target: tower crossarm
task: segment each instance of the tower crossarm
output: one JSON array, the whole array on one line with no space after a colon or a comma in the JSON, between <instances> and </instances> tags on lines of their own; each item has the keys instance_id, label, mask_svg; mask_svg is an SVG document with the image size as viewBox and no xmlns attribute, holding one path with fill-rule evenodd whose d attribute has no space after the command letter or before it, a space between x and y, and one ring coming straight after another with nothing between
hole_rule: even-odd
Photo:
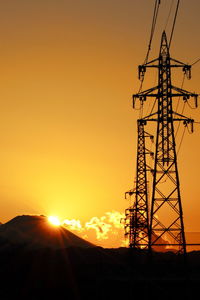
<instances>
[{"instance_id":1,"label":"tower crossarm","mask_svg":"<svg viewBox=\"0 0 200 300\"><path fill-rule=\"evenodd\" d=\"M191 79L191 65L181 62L173 58L170 58L171 64L170 65L171 69L173 67L177 68L178 67L182 67L183 73L186 75L187 79ZM175 63L176 64L173 64L171 63Z\"/></svg>"},{"instance_id":2,"label":"tower crossarm","mask_svg":"<svg viewBox=\"0 0 200 300\"><path fill-rule=\"evenodd\" d=\"M195 108L199 107L198 106L198 98L199 94L194 93L183 89L175 86L171 85L170 90L170 94L169 92L168 97L172 97L170 98L177 97L183 97L183 101L187 102L192 96L194 99L195 104ZM133 108L135 108L135 104L137 99L139 99L140 102L144 103L147 99L147 97L151 97L156 98L163 96L160 93L160 85L154 87L133 95Z\"/></svg>"},{"instance_id":3,"label":"tower crossarm","mask_svg":"<svg viewBox=\"0 0 200 300\"><path fill-rule=\"evenodd\" d=\"M184 123L184 125L191 123L194 123L194 119L189 118L185 116L174 111L172 111L172 120L175 121L183 121ZM143 118L146 122L152 121L154 122L158 122L159 118L158 120L158 113L156 112L151 114ZM171 121L171 119L168 120Z\"/></svg>"},{"instance_id":4,"label":"tower crossarm","mask_svg":"<svg viewBox=\"0 0 200 300\"><path fill-rule=\"evenodd\" d=\"M189 80L190 78L191 80L191 68L192 66L188 64L182 62L178 60L174 59L170 57L169 56L169 60L170 68L175 68L179 67L182 68L183 72ZM158 58L151 60L151 61L144 64L138 66L138 78L143 81L146 71L147 68L159 68L160 66L159 62L159 58Z\"/></svg>"},{"instance_id":5,"label":"tower crossarm","mask_svg":"<svg viewBox=\"0 0 200 300\"><path fill-rule=\"evenodd\" d=\"M139 93L135 94L132 95L133 103L133 108L135 108L135 104L137 99L140 99L138 100L142 103L146 101L147 97L157 97L158 93L155 91L158 91L158 86L155 86L155 87L148 89Z\"/></svg>"},{"instance_id":6,"label":"tower crossarm","mask_svg":"<svg viewBox=\"0 0 200 300\"><path fill-rule=\"evenodd\" d=\"M174 91L178 93L173 94L172 92L172 97L178 96L182 96L184 98L185 96L185 99L183 100L190 99L188 98L193 97L197 99L199 95L195 93L193 93L178 87L172 85L171 88Z\"/></svg>"}]
</instances>

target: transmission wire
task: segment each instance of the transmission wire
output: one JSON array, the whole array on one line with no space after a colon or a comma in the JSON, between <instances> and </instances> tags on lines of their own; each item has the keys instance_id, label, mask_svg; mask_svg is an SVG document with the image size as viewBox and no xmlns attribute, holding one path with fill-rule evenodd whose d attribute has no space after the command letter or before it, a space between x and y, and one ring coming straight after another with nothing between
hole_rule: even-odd
<instances>
[{"instance_id":1,"label":"transmission wire","mask_svg":"<svg viewBox=\"0 0 200 300\"><path fill-rule=\"evenodd\" d=\"M180 142L177 152L177 157L178 155L182 145L185 134L187 125L186 127L185 125L183 132Z\"/></svg>"},{"instance_id":2,"label":"transmission wire","mask_svg":"<svg viewBox=\"0 0 200 300\"><path fill-rule=\"evenodd\" d=\"M171 3L168 16L166 22L165 27L165 31L168 25L169 19L172 11L173 3L174 5L174 0L171 0Z\"/></svg>"},{"instance_id":3,"label":"transmission wire","mask_svg":"<svg viewBox=\"0 0 200 300\"><path fill-rule=\"evenodd\" d=\"M181 90L183 87L186 75L185 73L184 73L181 86ZM177 112L179 106L180 100L180 96L179 96L175 112ZM175 134L175 138L177 136L180 126L180 121L179 123ZM184 102L181 114L183 114L185 107L185 102Z\"/></svg>"},{"instance_id":4,"label":"transmission wire","mask_svg":"<svg viewBox=\"0 0 200 300\"><path fill-rule=\"evenodd\" d=\"M154 34L157 21L158 14L160 2L162 0L155 0L155 2L153 16L151 28L149 44L148 43L148 48L146 56L143 64L146 64L148 61L149 56L151 48L151 46ZM138 93L140 93L142 90L144 80L144 76L141 81Z\"/></svg>"},{"instance_id":5,"label":"transmission wire","mask_svg":"<svg viewBox=\"0 0 200 300\"><path fill-rule=\"evenodd\" d=\"M184 81L185 81L186 73L184 73L181 86L181 89L183 89ZM180 97L182 96L179 96L177 104L175 111L176 112L177 112L179 105L180 101Z\"/></svg>"},{"instance_id":6,"label":"transmission wire","mask_svg":"<svg viewBox=\"0 0 200 300\"><path fill-rule=\"evenodd\" d=\"M196 109L196 107L192 107L192 105L187 101L186 100L187 105L192 109Z\"/></svg>"},{"instance_id":7,"label":"transmission wire","mask_svg":"<svg viewBox=\"0 0 200 300\"><path fill-rule=\"evenodd\" d=\"M175 139L177 135L180 127L180 121L179 123L175 134ZM181 114L183 114L185 107L186 102L184 102Z\"/></svg>"},{"instance_id":8,"label":"transmission wire","mask_svg":"<svg viewBox=\"0 0 200 300\"><path fill-rule=\"evenodd\" d=\"M199 62L200 60L200 58L193 63L190 65L192 66Z\"/></svg>"},{"instance_id":9,"label":"transmission wire","mask_svg":"<svg viewBox=\"0 0 200 300\"><path fill-rule=\"evenodd\" d=\"M181 0L178 0L177 3L175 14L172 28L170 39L169 44L169 49L172 41L172 40L174 32L176 21L179 7L180 1Z\"/></svg>"},{"instance_id":10,"label":"transmission wire","mask_svg":"<svg viewBox=\"0 0 200 300\"><path fill-rule=\"evenodd\" d=\"M160 2L160 0L156 0L155 3L153 17L151 29L150 38L147 52L146 57L144 63L145 65L148 61L149 55L151 48L151 46L155 30L158 14Z\"/></svg>"}]
</instances>

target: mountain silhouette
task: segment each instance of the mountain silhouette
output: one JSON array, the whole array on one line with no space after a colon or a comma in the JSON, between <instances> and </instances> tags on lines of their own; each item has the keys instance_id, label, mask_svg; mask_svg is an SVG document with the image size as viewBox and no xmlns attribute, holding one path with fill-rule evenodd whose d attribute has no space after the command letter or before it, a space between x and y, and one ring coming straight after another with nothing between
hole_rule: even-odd
<instances>
[{"instance_id":1,"label":"mountain silhouette","mask_svg":"<svg viewBox=\"0 0 200 300\"><path fill-rule=\"evenodd\" d=\"M93 244L79 237L68 230L62 226L57 227L50 224L47 217L43 216L22 215L16 217L4 224L0 225L0 244L5 246L14 245L18 246L23 245L30 249L49 248L55 249L59 249L73 247L85 248L96 247Z\"/></svg>"}]
</instances>

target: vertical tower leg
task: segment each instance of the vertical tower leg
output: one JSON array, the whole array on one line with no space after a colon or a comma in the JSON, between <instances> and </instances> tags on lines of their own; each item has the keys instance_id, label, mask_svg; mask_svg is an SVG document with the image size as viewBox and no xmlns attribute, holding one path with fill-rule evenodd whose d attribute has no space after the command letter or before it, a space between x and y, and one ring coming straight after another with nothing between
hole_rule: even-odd
<instances>
[{"instance_id":1,"label":"vertical tower leg","mask_svg":"<svg viewBox=\"0 0 200 300\"><path fill-rule=\"evenodd\" d=\"M148 201L147 178L147 169L146 158L147 150L145 146L145 138L150 136L144 131L144 128L146 121L140 119L137 123L138 127L138 132L137 155L137 159L136 182L135 189L126 193L130 196L135 195L135 201L133 205L126 210L125 234L128 235L129 241L129 247L134 248L144 249L148 248L149 242L149 216Z\"/></svg>"}]
</instances>

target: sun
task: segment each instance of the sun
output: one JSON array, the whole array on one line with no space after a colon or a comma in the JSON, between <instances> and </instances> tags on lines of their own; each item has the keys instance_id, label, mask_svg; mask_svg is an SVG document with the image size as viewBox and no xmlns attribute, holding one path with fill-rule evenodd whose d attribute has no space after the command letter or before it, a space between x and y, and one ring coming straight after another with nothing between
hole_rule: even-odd
<instances>
[{"instance_id":1,"label":"sun","mask_svg":"<svg viewBox=\"0 0 200 300\"><path fill-rule=\"evenodd\" d=\"M61 223L58 217L54 216L50 216L49 215L48 220L52 225L56 226L60 226L61 224Z\"/></svg>"}]
</instances>

